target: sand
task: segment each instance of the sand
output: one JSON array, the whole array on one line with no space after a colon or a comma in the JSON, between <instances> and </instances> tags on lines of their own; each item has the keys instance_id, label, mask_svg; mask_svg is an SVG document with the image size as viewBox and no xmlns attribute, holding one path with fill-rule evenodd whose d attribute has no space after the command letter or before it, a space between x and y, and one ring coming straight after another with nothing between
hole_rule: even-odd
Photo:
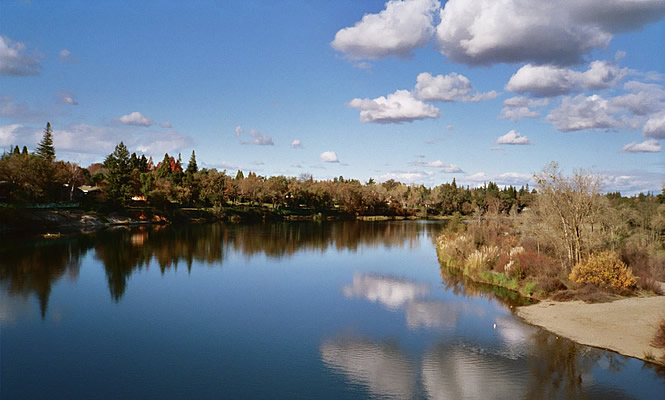
<instances>
[{"instance_id":1,"label":"sand","mask_svg":"<svg viewBox=\"0 0 665 400\"><path fill-rule=\"evenodd\" d=\"M607 303L588 304L580 301L565 302L545 301L536 304L517 308L517 315L530 323L541 327L556 334L570 339L582 344L611 350L624 355L645 360L647 354L653 354L661 364L665 358L665 349L659 349L650 345L659 324L665 317L665 296L627 298Z\"/></svg>"}]
</instances>

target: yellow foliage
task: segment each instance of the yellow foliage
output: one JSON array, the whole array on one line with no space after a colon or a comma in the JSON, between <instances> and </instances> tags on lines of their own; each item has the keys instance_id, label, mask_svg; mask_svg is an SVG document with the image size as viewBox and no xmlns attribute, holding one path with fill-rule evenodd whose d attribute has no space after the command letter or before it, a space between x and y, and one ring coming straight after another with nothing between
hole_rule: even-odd
<instances>
[{"instance_id":1,"label":"yellow foliage","mask_svg":"<svg viewBox=\"0 0 665 400\"><path fill-rule=\"evenodd\" d=\"M611 287L621 289L626 289L633 288L636 284L636 280L631 269L619 259L616 253L612 251L605 251L605 252L590 255L586 262L581 262L575 266L569 276L572 281L582 284L592 284L599 287Z\"/></svg>"}]
</instances>

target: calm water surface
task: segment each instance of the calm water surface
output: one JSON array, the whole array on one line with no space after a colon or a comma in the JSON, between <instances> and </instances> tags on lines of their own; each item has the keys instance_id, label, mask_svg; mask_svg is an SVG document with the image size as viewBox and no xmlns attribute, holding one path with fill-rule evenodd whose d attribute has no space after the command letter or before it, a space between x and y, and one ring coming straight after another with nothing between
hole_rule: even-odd
<instances>
[{"instance_id":1,"label":"calm water surface","mask_svg":"<svg viewBox=\"0 0 665 400\"><path fill-rule=\"evenodd\" d=\"M511 313L510 302L486 290L463 283L439 269L433 242L443 225L435 222L392 222L286 223L251 225L216 225L118 230L47 240L0 239L0 399L71 399L332 398L535 399L546 398L665 399L665 374L637 360L578 345L523 323Z\"/></svg>"}]
</instances>

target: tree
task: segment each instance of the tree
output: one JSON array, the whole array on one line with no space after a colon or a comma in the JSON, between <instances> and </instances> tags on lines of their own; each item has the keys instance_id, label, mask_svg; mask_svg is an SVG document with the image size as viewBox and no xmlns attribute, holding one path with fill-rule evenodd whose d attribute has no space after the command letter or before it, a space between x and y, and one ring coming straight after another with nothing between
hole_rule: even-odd
<instances>
[{"instance_id":1,"label":"tree","mask_svg":"<svg viewBox=\"0 0 665 400\"><path fill-rule=\"evenodd\" d=\"M53 145L53 135L50 122L47 123L42 140L39 144L35 152L38 156L47 161L51 162L55 160L55 149Z\"/></svg>"},{"instance_id":2,"label":"tree","mask_svg":"<svg viewBox=\"0 0 665 400\"><path fill-rule=\"evenodd\" d=\"M107 169L107 185L106 190L111 201L117 205L125 205L129 199L131 192L131 174L132 172L129 152L122 140L115 148L114 152L109 155L104 161L104 165Z\"/></svg>"},{"instance_id":3,"label":"tree","mask_svg":"<svg viewBox=\"0 0 665 400\"><path fill-rule=\"evenodd\" d=\"M186 170L188 173L193 174L197 172L198 170L198 168L195 155L195 151L193 150Z\"/></svg>"},{"instance_id":4,"label":"tree","mask_svg":"<svg viewBox=\"0 0 665 400\"><path fill-rule=\"evenodd\" d=\"M569 268L582 261L587 232L593 230L592 225L599 203L600 178L582 170L575 171L571 177L563 176L557 164L553 162L544 168L542 172L535 176L538 186L538 194L536 204L536 213L554 237L559 239L565 249L560 249L567 257Z\"/></svg>"}]
</instances>

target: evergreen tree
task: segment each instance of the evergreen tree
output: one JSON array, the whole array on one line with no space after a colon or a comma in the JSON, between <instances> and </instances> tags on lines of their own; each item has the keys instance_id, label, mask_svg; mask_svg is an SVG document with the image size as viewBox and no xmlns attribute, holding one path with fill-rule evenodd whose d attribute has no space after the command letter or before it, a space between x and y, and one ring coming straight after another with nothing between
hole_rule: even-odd
<instances>
[{"instance_id":1,"label":"evergreen tree","mask_svg":"<svg viewBox=\"0 0 665 400\"><path fill-rule=\"evenodd\" d=\"M50 122L47 123L42 141L39 144L35 152L38 156L47 161L51 162L55 160L55 149L53 145L53 135Z\"/></svg>"},{"instance_id":2,"label":"evergreen tree","mask_svg":"<svg viewBox=\"0 0 665 400\"><path fill-rule=\"evenodd\" d=\"M195 151L193 149L187 168L187 172L191 174L193 174L197 172L198 170L198 168L195 155Z\"/></svg>"},{"instance_id":3,"label":"evergreen tree","mask_svg":"<svg viewBox=\"0 0 665 400\"><path fill-rule=\"evenodd\" d=\"M158 166L156 172L156 176L159 178L166 178L170 176L172 171L171 166L170 158L172 158L167 154L169 153L165 153L164 159L162 161Z\"/></svg>"},{"instance_id":4,"label":"evergreen tree","mask_svg":"<svg viewBox=\"0 0 665 400\"><path fill-rule=\"evenodd\" d=\"M20 154L20 151L18 146L19 145L15 146L14 151L13 149L13 154Z\"/></svg>"},{"instance_id":5,"label":"evergreen tree","mask_svg":"<svg viewBox=\"0 0 665 400\"><path fill-rule=\"evenodd\" d=\"M108 184L106 189L110 199L115 205L124 205L129 199L131 192L131 175L132 171L130 163L130 153L122 141L115 148L114 152L109 155L104 161L104 165L107 169L107 180Z\"/></svg>"},{"instance_id":6,"label":"evergreen tree","mask_svg":"<svg viewBox=\"0 0 665 400\"><path fill-rule=\"evenodd\" d=\"M28 150L27 146L23 146L22 153L22 154L27 155L28 153L29 155Z\"/></svg>"},{"instance_id":7,"label":"evergreen tree","mask_svg":"<svg viewBox=\"0 0 665 400\"><path fill-rule=\"evenodd\" d=\"M235 180L240 180L244 179L244 175L242 171L243 170L238 170L237 174L236 175Z\"/></svg>"}]
</instances>

